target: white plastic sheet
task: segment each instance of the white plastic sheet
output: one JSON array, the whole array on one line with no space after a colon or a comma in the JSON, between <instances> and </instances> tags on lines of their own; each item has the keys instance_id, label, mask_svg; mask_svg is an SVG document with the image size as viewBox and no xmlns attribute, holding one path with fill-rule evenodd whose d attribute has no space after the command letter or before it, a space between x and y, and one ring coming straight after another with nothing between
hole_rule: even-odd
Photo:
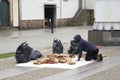
<instances>
[{"instance_id":1,"label":"white plastic sheet","mask_svg":"<svg viewBox=\"0 0 120 80\"><path fill-rule=\"evenodd\" d=\"M37 65L32 63L35 61L33 61L26 63L21 63L14 66L23 67L32 67L45 68L57 68L70 69L74 69L82 66L87 65L96 61L93 60L89 61L84 61L86 60L82 59L79 61L77 61L77 58L74 58L73 61L77 63L73 65L70 65L66 63L62 63L50 64L43 64Z\"/></svg>"}]
</instances>

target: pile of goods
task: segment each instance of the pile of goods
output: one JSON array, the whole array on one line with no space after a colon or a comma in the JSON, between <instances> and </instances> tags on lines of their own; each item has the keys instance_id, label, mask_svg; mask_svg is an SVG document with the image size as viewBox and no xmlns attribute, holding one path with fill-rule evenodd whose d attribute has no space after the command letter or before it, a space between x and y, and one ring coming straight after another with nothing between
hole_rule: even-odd
<instances>
[{"instance_id":1,"label":"pile of goods","mask_svg":"<svg viewBox=\"0 0 120 80\"><path fill-rule=\"evenodd\" d=\"M75 58L75 56L70 56L66 54L48 54L46 58L39 58L34 62L32 63L35 64L49 64L62 63L66 63L70 65L77 64L71 60L73 59L71 58Z\"/></svg>"}]
</instances>

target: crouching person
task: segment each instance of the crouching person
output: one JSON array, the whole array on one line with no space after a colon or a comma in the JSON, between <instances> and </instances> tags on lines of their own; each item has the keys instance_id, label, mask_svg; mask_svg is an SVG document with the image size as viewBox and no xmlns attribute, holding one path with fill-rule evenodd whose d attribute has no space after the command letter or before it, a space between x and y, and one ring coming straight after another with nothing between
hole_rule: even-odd
<instances>
[{"instance_id":1,"label":"crouching person","mask_svg":"<svg viewBox=\"0 0 120 80\"><path fill-rule=\"evenodd\" d=\"M92 60L93 59L98 61L102 61L103 59L102 54L98 54L99 50L99 49L96 45L81 38L82 37L78 34L73 37L75 38L73 38L75 43L78 43L79 47L78 45L78 51L77 52L78 56L78 60L76 61L80 61L81 56L82 58L82 53L83 51L87 53L86 54L85 60L88 61Z\"/></svg>"}]
</instances>

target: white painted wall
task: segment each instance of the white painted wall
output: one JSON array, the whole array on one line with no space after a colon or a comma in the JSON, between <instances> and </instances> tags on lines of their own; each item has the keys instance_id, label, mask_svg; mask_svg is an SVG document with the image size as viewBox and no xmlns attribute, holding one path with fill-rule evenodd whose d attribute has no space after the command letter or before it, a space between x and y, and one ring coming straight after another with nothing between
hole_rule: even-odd
<instances>
[{"instance_id":1,"label":"white painted wall","mask_svg":"<svg viewBox=\"0 0 120 80\"><path fill-rule=\"evenodd\" d=\"M119 17L120 13L120 8L119 10L120 6L120 0L96 0L96 4L95 13L95 21L98 21L103 22L101 21L108 22L120 22L120 15Z\"/></svg>"},{"instance_id":2,"label":"white painted wall","mask_svg":"<svg viewBox=\"0 0 120 80\"><path fill-rule=\"evenodd\" d=\"M94 29L103 30L103 29L106 30L112 30L110 29L116 30L120 30L120 8L119 10L120 6L120 0L96 0L95 9L95 23L93 27Z\"/></svg>"},{"instance_id":3,"label":"white painted wall","mask_svg":"<svg viewBox=\"0 0 120 80\"><path fill-rule=\"evenodd\" d=\"M62 5L62 18L70 18L74 17L74 16L78 9L78 0L68 0L68 2L63 2Z\"/></svg>"},{"instance_id":4,"label":"white painted wall","mask_svg":"<svg viewBox=\"0 0 120 80\"><path fill-rule=\"evenodd\" d=\"M66 1L62 0L21 0L21 4L20 2L21 6L21 19L24 20L35 20L44 19L44 5L47 4L52 5L56 5L57 7L56 6L56 11L57 15L56 13L57 19L62 18L72 18L74 16L78 9L78 0L70 0Z\"/></svg>"},{"instance_id":5,"label":"white painted wall","mask_svg":"<svg viewBox=\"0 0 120 80\"><path fill-rule=\"evenodd\" d=\"M19 25L19 18L18 5L18 0L13 0L13 5L12 3L13 10L12 14L13 13L12 17L13 16L12 20L13 18L12 22L13 20L13 25L14 27L18 27Z\"/></svg>"},{"instance_id":6,"label":"white painted wall","mask_svg":"<svg viewBox=\"0 0 120 80\"><path fill-rule=\"evenodd\" d=\"M97 0L83 0L83 9L94 9L95 7L95 1Z\"/></svg>"},{"instance_id":7,"label":"white painted wall","mask_svg":"<svg viewBox=\"0 0 120 80\"><path fill-rule=\"evenodd\" d=\"M43 0L21 0L21 4L20 2L21 6L21 16L22 20L28 20L35 19L35 20L39 19L43 19L44 15L43 17L43 9L42 4L43 6L42 1Z\"/></svg>"}]
</instances>

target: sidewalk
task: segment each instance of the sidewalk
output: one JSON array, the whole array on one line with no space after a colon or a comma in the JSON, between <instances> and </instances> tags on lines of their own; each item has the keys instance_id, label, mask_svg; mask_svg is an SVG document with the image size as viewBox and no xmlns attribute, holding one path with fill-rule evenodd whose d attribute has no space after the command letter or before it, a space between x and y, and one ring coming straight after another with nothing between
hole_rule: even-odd
<instances>
[{"instance_id":1,"label":"sidewalk","mask_svg":"<svg viewBox=\"0 0 120 80\"><path fill-rule=\"evenodd\" d=\"M61 40L63 44L64 46L64 44L68 44L69 45L70 40L74 38L72 37L77 34L80 34L83 38L87 40L88 38L88 30L93 28L91 27L93 26L80 26L76 27L68 27L54 28L54 33L52 34L50 29L35 29L31 30L15 31L1 31L0 34L0 54L6 53L9 52L15 52L17 47L22 43L22 42L27 41L30 46L34 49L36 49L42 51L46 51L46 50L51 48L52 46L52 42L54 38L57 38Z\"/></svg>"},{"instance_id":2,"label":"sidewalk","mask_svg":"<svg viewBox=\"0 0 120 80\"><path fill-rule=\"evenodd\" d=\"M107 58L101 62L97 62L84 66L74 69L70 70L66 69L52 68L36 68L26 67L28 68L23 67L19 67L13 66L17 63L15 63L15 59L13 58L6 59L0 60L1 67L0 68L0 80L63 80L61 79L68 80L119 80L120 78L118 74L119 74L120 68L120 56L119 51L120 53L120 47L116 47L118 46L114 47L103 47L101 48L101 52L106 54L109 57Z\"/></svg>"},{"instance_id":3,"label":"sidewalk","mask_svg":"<svg viewBox=\"0 0 120 80\"><path fill-rule=\"evenodd\" d=\"M34 68L28 67L30 68L18 67L14 66L16 63L14 57L6 59L1 59L0 62L1 66L0 67L0 80L63 80L61 79L70 80L118 80L120 79L118 73L119 75L120 67L120 59L119 61L120 56L119 51L120 53L120 47L118 46L100 46L100 52L105 54L109 57L107 59L102 62L95 63L81 67L71 70L66 69L50 68ZM15 52L18 45L25 41L27 41L30 46L35 49L37 49L47 54L48 54L51 52L52 44L53 39L56 38L60 39L62 42L64 47L64 51L67 51L70 41L73 37L74 35L79 34L86 40L88 39L88 30L93 28L90 26L83 27L80 26L76 27L69 27L55 28L54 31L55 31L52 35L51 30L47 29L36 29L32 30L16 31L11 31L13 32L8 31L4 31L0 32L0 54L8 52Z\"/></svg>"}]
</instances>

